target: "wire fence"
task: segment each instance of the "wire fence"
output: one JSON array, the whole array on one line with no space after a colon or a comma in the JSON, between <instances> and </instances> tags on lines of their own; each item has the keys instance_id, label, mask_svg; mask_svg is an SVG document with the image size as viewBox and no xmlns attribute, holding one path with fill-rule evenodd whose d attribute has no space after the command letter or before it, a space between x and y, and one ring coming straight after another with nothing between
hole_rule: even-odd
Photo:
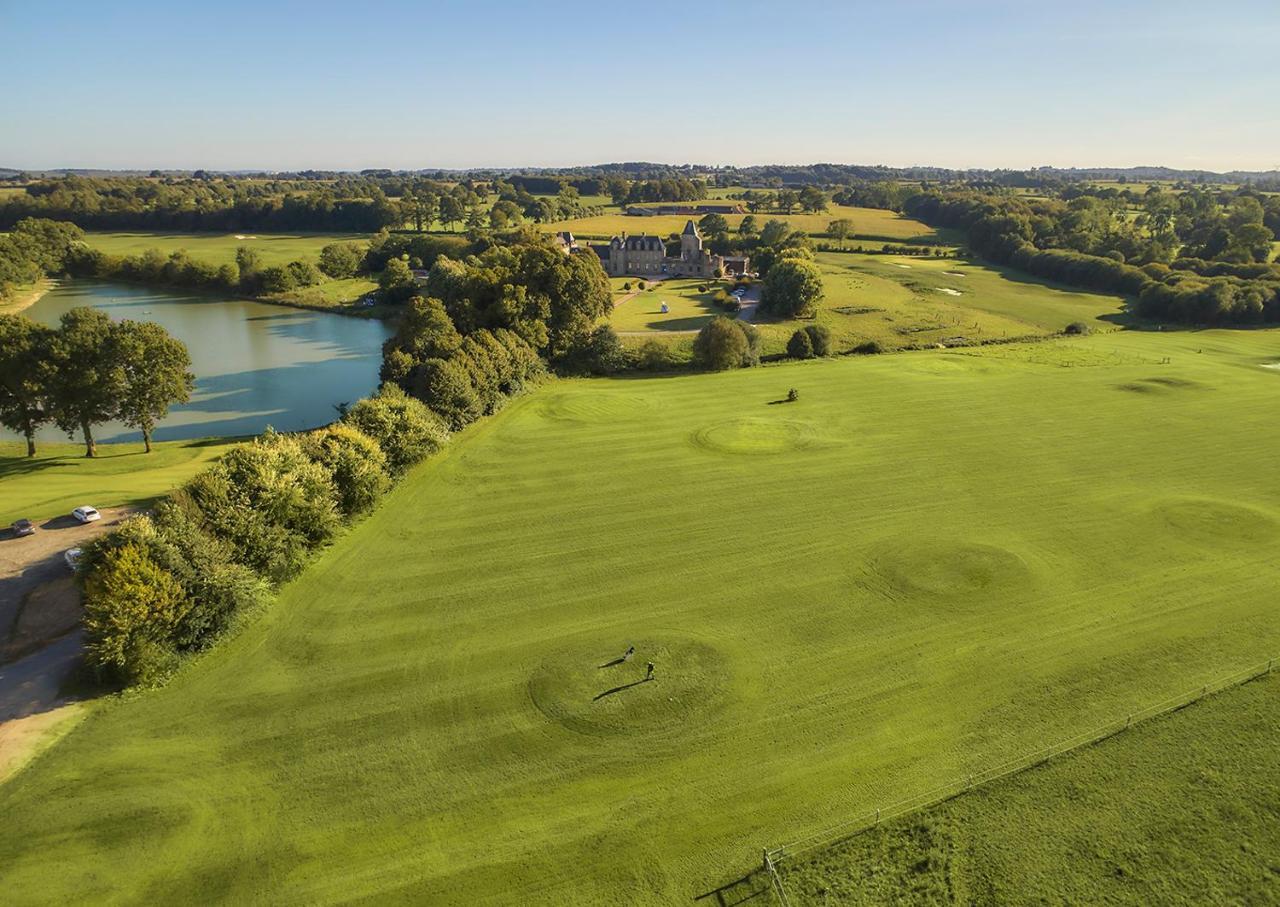
<instances>
[{"instance_id":1,"label":"wire fence","mask_svg":"<svg viewBox=\"0 0 1280 907\"><path fill-rule=\"evenodd\" d=\"M1009 760L951 781L903 800L874 809L781 846L764 849L764 868L778 901L785 907L791 907L778 867L783 862L862 833L882 823L944 802L968 791L1045 763L1054 757L1102 741L1135 725L1180 709L1211 694L1235 687L1271 673L1280 656L1212 680L1184 693L1145 707L1039 750Z\"/></svg>"}]
</instances>

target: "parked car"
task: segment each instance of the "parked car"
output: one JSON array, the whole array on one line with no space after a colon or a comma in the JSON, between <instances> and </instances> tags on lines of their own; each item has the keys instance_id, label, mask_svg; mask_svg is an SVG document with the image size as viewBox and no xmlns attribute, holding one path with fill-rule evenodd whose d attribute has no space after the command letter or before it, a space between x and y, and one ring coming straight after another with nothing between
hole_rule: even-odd
<instances>
[{"instance_id":1,"label":"parked car","mask_svg":"<svg viewBox=\"0 0 1280 907\"><path fill-rule=\"evenodd\" d=\"M738 288L732 291L732 295L737 297L740 299L745 295L746 291L744 288Z\"/></svg>"},{"instance_id":2,"label":"parked car","mask_svg":"<svg viewBox=\"0 0 1280 907\"><path fill-rule=\"evenodd\" d=\"M35 534L35 525L30 519L19 519L12 524L12 531L15 537L29 536Z\"/></svg>"},{"instance_id":3,"label":"parked car","mask_svg":"<svg viewBox=\"0 0 1280 907\"><path fill-rule=\"evenodd\" d=\"M88 523L101 519L101 515L98 510L91 506L84 505L76 508L71 514L79 523Z\"/></svg>"},{"instance_id":4,"label":"parked car","mask_svg":"<svg viewBox=\"0 0 1280 907\"><path fill-rule=\"evenodd\" d=\"M76 570L83 553L82 548L73 548L67 550L64 554L64 559L67 565L72 571Z\"/></svg>"}]
</instances>

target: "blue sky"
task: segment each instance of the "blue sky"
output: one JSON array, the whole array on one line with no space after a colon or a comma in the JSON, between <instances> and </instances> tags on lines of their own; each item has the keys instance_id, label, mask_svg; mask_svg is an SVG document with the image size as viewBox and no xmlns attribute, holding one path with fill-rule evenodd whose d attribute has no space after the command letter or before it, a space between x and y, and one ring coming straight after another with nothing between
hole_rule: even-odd
<instances>
[{"instance_id":1,"label":"blue sky","mask_svg":"<svg viewBox=\"0 0 1280 907\"><path fill-rule=\"evenodd\" d=\"M582 164L622 160L729 164L830 162L1010 167L1159 164L1204 169L1270 169L1280 162L1280 1L1228 0L1217 2L912 2L688 2L517 3L513 2L208 3L0 0L0 166L43 167L343 169ZM667 16L647 31L633 25L643 15Z\"/></svg>"}]
</instances>

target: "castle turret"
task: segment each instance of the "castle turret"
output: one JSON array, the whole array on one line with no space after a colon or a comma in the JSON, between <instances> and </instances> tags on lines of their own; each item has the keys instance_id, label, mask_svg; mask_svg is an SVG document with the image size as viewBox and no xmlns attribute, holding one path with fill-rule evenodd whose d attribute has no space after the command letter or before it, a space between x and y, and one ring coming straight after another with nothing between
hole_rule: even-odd
<instances>
[{"instance_id":1,"label":"castle turret","mask_svg":"<svg viewBox=\"0 0 1280 907\"><path fill-rule=\"evenodd\" d=\"M702 249L702 241L695 224L690 218L687 222L681 236L681 258L686 261L695 261L701 257Z\"/></svg>"}]
</instances>

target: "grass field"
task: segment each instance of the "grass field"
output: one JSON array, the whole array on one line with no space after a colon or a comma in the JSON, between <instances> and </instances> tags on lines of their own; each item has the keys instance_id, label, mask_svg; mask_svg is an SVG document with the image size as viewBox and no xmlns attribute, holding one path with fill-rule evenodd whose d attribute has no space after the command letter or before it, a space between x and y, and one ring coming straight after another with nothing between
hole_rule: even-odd
<instances>
[{"instance_id":1,"label":"grass field","mask_svg":"<svg viewBox=\"0 0 1280 907\"><path fill-rule=\"evenodd\" d=\"M85 240L89 246L113 255L135 255L155 247L167 254L181 249L186 251L194 258L218 264L234 263L237 247L248 246L258 252L266 265L276 265L299 259L315 262L322 247L336 241L365 241L370 237L362 234L266 234L248 233L239 238L234 234L140 232L94 232L86 234Z\"/></svg>"},{"instance_id":2,"label":"grass field","mask_svg":"<svg viewBox=\"0 0 1280 907\"><path fill-rule=\"evenodd\" d=\"M68 513L81 503L101 507L145 504L185 481L228 448L234 440L156 442L150 455L145 454L142 444L99 444L97 458L84 459L81 443L39 443L35 459L27 459L25 442L0 441L0 527L21 517L42 519Z\"/></svg>"},{"instance_id":3,"label":"grass field","mask_svg":"<svg viewBox=\"0 0 1280 907\"><path fill-rule=\"evenodd\" d=\"M895 242L913 241L927 243L941 242L941 234L919 221L885 210L832 205L828 211L820 214L795 214L787 215L762 213L754 216L759 226L772 219L784 220L795 228L815 235L824 234L829 223L840 218L848 218L853 222L856 236ZM553 231L569 230L583 238L608 238L625 232L633 234L645 233L663 236L681 231L690 218L686 215L664 215L645 217L625 215L619 212L542 225L542 229ZM725 215L726 220L735 231L745 215Z\"/></svg>"},{"instance_id":4,"label":"grass field","mask_svg":"<svg viewBox=\"0 0 1280 907\"><path fill-rule=\"evenodd\" d=\"M0 789L0 857L7 899L26 904L84 900L613 904L686 904L758 863L759 850L1064 736L1274 652L1279 643L1280 492L1267 468L1280 437L1271 409L1280 383L1280 333L1207 331L1118 333L1052 342L821 361L707 375L551 383L461 436L444 455L414 471L372 516L339 540L259 621L186 669L165 689L101 706L57 746ZM634 644L635 660L601 668ZM793 386L800 402L772 406Z\"/></svg>"},{"instance_id":5,"label":"grass field","mask_svg":"<svg viewBox=\"0 0 1280 907\"><path fill-rule=\"evenodd\" d=\"M672 279L653 284L652 288L638 293L615 308L611 317L612 326L619 332L650 331L662 332L696 330L717 314L723 313L712 302L715 289L730 286L726 283L701 280ZM669 311L665 314L660 311L663 303L667 304ZM699 287L708 287L708 293L700 292Z\"/></svg>"},{"instance_id":6,"label":"grass field","mask_svg":"<svg viewBox=\"0 0 1280 907\"><path fill-rule=\"evenodd\" d=\"M1275 833L1280 797L1280 680L1273 674L1003 782L853 838L794 865L784 863L782 877L793 905L836 905L1017 903L1030 904L1262 904L1280 901L1280 838Z\"/></svg>"}]
</instances>

